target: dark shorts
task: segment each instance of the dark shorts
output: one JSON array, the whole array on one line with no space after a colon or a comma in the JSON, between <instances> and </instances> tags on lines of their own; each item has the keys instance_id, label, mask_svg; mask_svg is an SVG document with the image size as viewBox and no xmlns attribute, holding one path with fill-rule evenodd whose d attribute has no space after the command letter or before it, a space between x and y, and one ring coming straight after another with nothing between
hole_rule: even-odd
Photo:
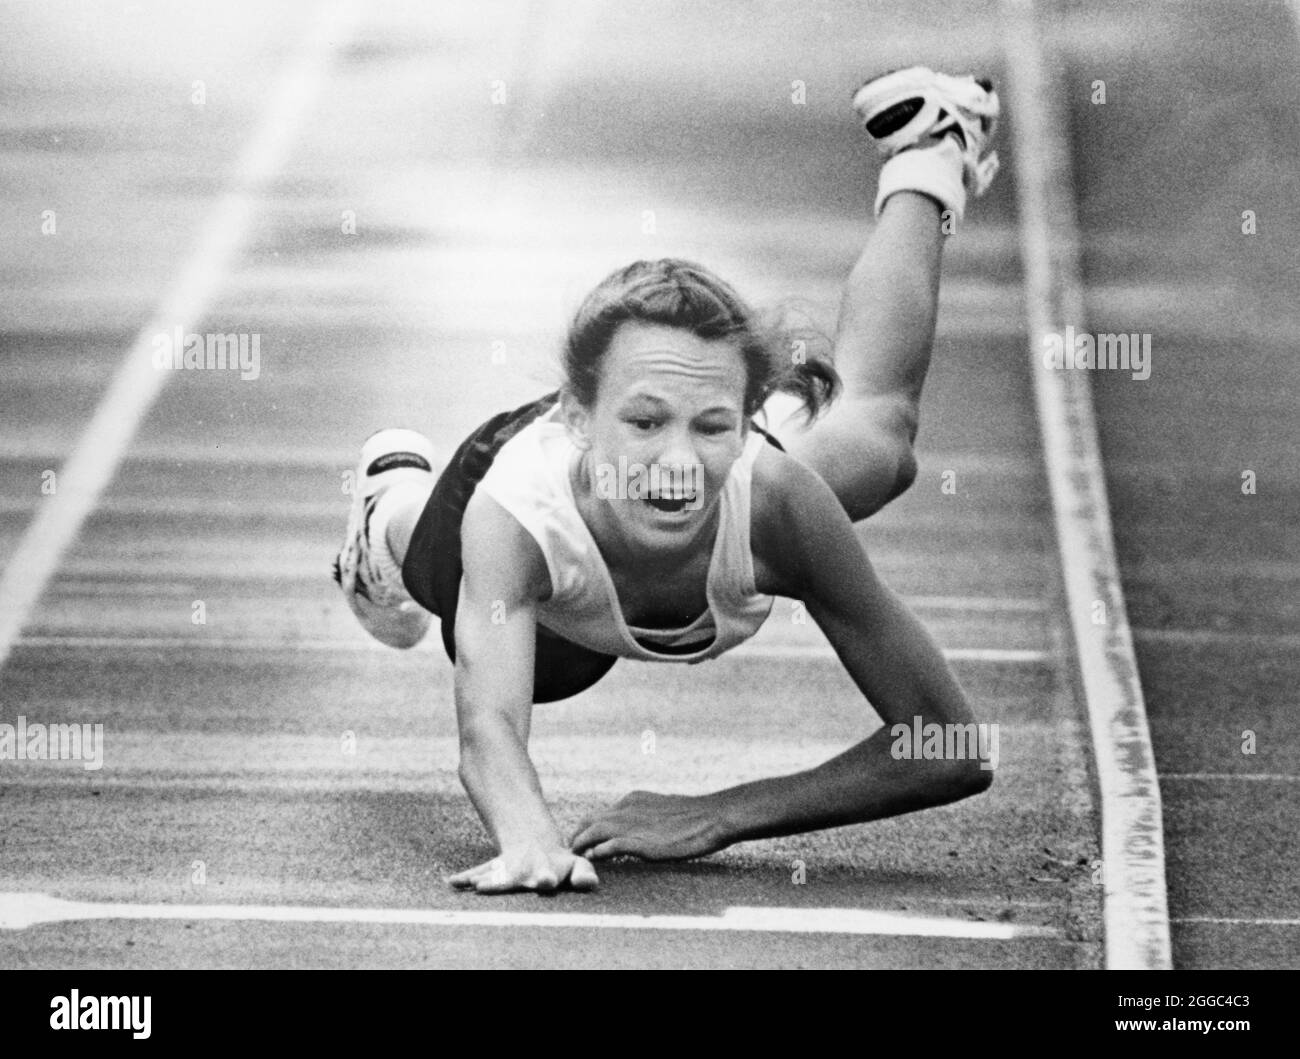
<instances>
[{"instance_id":1,"label":"dark shorts","mask_svg":"<svg viewBox=\"0 0 1300 1059\"><path fill-rule=\"evenodd\" d=\"M414 530L402 569L403 582L415 601L441 619L442 640L449 659L455 661L455 618L463 569L461 554L461 525L466 505L503 445L556 404L559 394L553 392L531 403L497 415L478 427L458 448L438 480ZM593 651L567 640L538 625L537 629L533 701L540 704L574 696L596 684L616 662L618 657ZM779 442L769 434L768 441L780 448Z\"/></svg>"}]
</instances>

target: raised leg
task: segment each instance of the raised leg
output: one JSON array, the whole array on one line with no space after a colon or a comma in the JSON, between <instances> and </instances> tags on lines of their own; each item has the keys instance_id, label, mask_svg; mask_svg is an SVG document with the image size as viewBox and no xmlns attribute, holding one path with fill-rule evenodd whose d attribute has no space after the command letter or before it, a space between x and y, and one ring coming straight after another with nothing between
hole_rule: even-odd
<instances>
[{"instance_id":1,"label":"raised leg","mask_svg":"<svg viewBox=\"0 0 1300 1059\"><path fill-rule=\"evenodd\" d=\"M865 519L907 489L917 474L913 446L919 422L919 402L929 362L937 312L938 289L943 240L940 205L925 195L902 190L887 199L877 226L846 284L835 339L836 365L844 381L844 393L821 418L806 428L795 418L772 428L787 450L823 476L853 520Z\"/></svg>"}]
</instances>

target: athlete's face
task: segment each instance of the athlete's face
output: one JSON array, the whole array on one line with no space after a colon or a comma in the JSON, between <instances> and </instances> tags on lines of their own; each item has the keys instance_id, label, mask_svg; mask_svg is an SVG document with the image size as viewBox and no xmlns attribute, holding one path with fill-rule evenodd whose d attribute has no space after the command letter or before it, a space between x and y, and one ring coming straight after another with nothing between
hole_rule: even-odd
<instances>
[{"instance_id":1,"label":"athlete's face","mask_svg":"<svg viewBox=\"0 0 1300 1059\"><path fill-rule=\"evenodd\" d=\"M630 322L618 329L604 357L596 401L589 409L568 398L565 409L569 427L587 448L586 461L601 528L615 532L623 545L650 549L686 547L712 519L729 470L743 449L747 424L743 411L746 379L744 360L735 344L727 340L704 340L683 329Z\"/></svg>"}]
</instances>

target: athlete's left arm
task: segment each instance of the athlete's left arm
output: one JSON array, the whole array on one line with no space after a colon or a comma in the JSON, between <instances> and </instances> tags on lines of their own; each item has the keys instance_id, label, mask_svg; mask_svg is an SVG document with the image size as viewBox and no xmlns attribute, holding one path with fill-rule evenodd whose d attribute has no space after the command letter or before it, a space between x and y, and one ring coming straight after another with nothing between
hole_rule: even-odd
<instances>
[{"instance_id":1,"label":"athlete's left arm","mask_svg":"<svg viewBox=\"0 0 1300 1059\"><path fill-rule=\"evenodd\" d=\"M761 570L760 589L801 598L829 639L851 678L886 723L872 735L815 769L745 784L694 799L637 792L581 826L573 847L597 857L625 853L654 858L697 856L737 842L858 823L951 802L986 789L992 780L989 761L895 756L890 749L899 743L890 729L897 724L967 724L975 720L958 684L935 642L896 596L877 577L847 515L825 482L798 462L781 455L779 483L774 500L755 508L754 555Z\"/></svg>"}]
</instances>

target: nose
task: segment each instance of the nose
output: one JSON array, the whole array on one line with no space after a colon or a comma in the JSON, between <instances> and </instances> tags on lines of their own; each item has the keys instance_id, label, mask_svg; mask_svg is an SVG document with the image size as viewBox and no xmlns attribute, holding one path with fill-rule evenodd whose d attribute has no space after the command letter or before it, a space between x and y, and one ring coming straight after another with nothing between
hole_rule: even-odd
<instances>
[{"instance_id":1,"label":"nose","mask_svg":"<svg viewBox=\"0 0 1300 1059\"><path fill-rule=\"evenodd\" d=\"M700 463L691 433L687 428L672 429L664 438L657 459L660 464L674 469L692 467Z\"/></svg>"}]
</instances>

